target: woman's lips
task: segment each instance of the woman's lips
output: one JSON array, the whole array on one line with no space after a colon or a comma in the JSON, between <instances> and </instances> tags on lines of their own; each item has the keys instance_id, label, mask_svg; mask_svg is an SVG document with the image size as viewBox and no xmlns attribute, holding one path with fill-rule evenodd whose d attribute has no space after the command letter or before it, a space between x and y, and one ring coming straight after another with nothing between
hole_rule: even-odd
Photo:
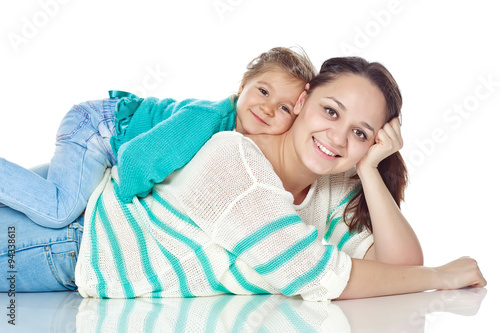
<instances>
[{"instance_id":1,"label":"woman's lips","mask_svg":"<svg viewBox=\"0 0 500 333\"><path fill-rule=\"evenodd\" d=\"M316 148L325 156L332 159L336 158L341 157L336 151L331 148L328 148L319 141L314 137L313 136L313 141Z\"/></svg>"}]
</instances>

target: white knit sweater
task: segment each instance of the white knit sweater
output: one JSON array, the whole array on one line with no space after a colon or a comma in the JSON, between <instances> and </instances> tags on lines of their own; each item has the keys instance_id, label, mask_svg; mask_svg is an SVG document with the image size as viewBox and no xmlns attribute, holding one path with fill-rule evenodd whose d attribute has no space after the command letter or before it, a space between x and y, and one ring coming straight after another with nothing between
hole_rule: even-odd
<instances>
[{"instance_id":1,"label":"white knit sweater","mask_svg":"<svg viewBox=\"0 0 500 333\"><path fill-rule=\"evenodd\" d=\"M133 203L123 204L116 195L117 174L115 168L109 171L90 199L85 218L85 228L75 274L80 294L85 297L129 298L134 297L177 297L204 296L225 293L244 294L267 293L302 296L306 300L326 300L338 297L346 286L351 268L351 257L361 258L372 243L372 236L368 231L351 235L342 219L344 207L360 183L349 178L353 172L323 177L313 184L304 202L299 206L293 205L293 196L285 190L271 165L253 141L235 132L221 132L210 139L188 165L174 173L154 188L153 193L143 199L134 199Z\"/></svg>"}]
</instances>

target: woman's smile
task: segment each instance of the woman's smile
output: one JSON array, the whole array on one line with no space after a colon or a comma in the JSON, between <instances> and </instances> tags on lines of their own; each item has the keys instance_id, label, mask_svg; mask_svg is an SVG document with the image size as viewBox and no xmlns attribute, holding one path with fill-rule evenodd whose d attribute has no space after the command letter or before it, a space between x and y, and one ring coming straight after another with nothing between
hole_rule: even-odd
<instances>
[{"instance_id":1,"label":"woman's smile","mask_svg":"<svg viewBox=\"0 0 500 333\"><path fill-rule=\"evenodd\" d=\"M319 153L324 158L332 160L341 157L333 148L329 147L328 148L317 139L313 136L312 139L314 143L314 146Z\"/></svg>"}]
</instances>

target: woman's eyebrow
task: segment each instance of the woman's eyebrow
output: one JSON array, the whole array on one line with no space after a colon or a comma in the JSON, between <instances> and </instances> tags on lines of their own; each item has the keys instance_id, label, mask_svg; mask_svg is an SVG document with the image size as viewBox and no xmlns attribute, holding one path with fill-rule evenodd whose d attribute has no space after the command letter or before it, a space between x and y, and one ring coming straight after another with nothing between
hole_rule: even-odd
<instances>
[{"instance_id":1,"label":"woman's eyebrow","mask_svg":"<svg viewBox=\"0 0 500 333\"><path fill-rule=\"evenodd\" d=\"M365 122L361 122L361 126L364 127L373 133L375 133L375 131L372 126Z\"/></svg>"},{"instance_id":2,"label":"woman's eyebrow","mask_svg":"<svg viewBox=\"0 0 500 333\"><path fill-rule=\"evenodd\" d=\"M338 100L334 97L333 97L327 96L329 97L325 97L332 100L339 106L340 110L341 108L343 111L347 111L346 107Z\"/></svg>"},{"instance_id":3,"label":"woman's eyebrow","mask_svg":"<svg viewBox=\"0 0 500 333\"><path fill-rule=\"evenodd\" d=\"M338 100L334 97L329 96L329 97L326 98L333 100L339 107L342 111L347 112L347 108ZM375 133L375 131L373 127L367 123L365 122L360 122L361 126L367 129L373 133Z\"/></svg>"}]
</instances>

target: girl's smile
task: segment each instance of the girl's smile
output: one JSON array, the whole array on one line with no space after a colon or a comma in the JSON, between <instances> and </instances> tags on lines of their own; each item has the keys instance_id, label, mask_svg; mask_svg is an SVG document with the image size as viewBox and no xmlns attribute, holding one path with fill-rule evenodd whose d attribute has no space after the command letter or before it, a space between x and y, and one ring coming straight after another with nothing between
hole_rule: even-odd
<instances>
[{"instance_id":1,"label":"girl's smile","mask_svg":"<svg viewBox=\"0 0 500 333\"><path fill-rule=\"evenodd\" d=\"M257 121L257 122L261 123L265 125L268 125L263 119L258 116L257 115L257 114L250 110L250 113L254 116Z\"/></svg>"}]
</instances>

